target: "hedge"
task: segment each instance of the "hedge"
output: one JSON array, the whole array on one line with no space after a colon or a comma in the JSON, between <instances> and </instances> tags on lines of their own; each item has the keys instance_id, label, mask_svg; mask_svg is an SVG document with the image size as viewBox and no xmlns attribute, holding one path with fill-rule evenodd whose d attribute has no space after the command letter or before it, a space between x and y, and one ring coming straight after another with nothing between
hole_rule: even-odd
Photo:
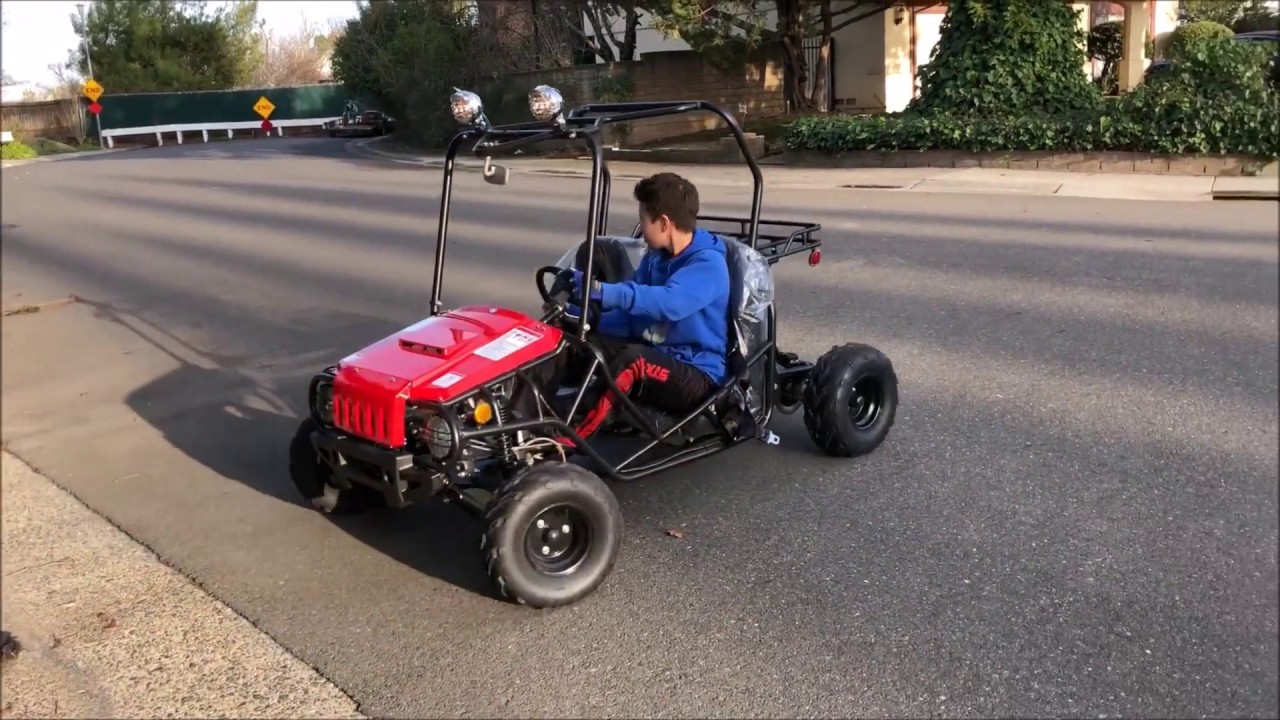
<instances>
[{"instance_id":1,"label":"hedge","mask_svg":"<svg viewBox=\"0 0 1280 720\"><path fill-rule=\"evenodd\" d=\"M1182 59L1190 53L1192 47L1201 42L1232 38L1234 34L1230 27L1211 21L1201 21L1178 26L1170 35L1165 48L1165 55L1171 59Z\"/></svg>"},{"instance_id":2,"label":"hedge","mask_svg":"<svg viewBox=\"0 0 1280 720\"><path fill-rule=\"evenodd\" d=\"M1117 100L1098 99L1091 107L1059 114L1013 112L987 115L930 112L913 109L900 113L872 116L811 116L798 119L788 130L784 140L790 149L833 153L858 150L911 150L944 149L979 152L1000 151L1131 151L1170 154L1228 154L1280 159L1280 90L1268 84L1274 51L1251 44L1227 40L1207 40L1190 46L1184 58L1160 77Z\"/></svg>"}]
</instances>

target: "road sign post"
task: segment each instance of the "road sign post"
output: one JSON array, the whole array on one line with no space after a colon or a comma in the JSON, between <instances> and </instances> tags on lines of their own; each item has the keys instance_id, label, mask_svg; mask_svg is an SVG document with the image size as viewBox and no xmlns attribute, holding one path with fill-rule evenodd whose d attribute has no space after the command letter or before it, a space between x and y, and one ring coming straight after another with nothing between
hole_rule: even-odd
<instances>
[{"instance_id":1,"label":"road sign post","mask_svg":"<svg viewBox=\"0 0 1280 720\"><path fill-rule=\"evenodd\" d=\"M83 95L90 100L88 111L94 115L98 134L98 141L100 148L103 143L100 114L102 107L98 102L104 91L104 87L92 78L89 78L84 84L82 90Z\"/></svg>"},{"instance_id":2,"label":"road sign post","mask_svg":"<svg viewBox=\"0 0 1280 720\"><path fill-rule=\"evenodd\" d=\"M252 108L262 119L262 129L270 135L273 125L269 118L275 109L275 107L266 96L261 96Z\"/></svg>"}]
</instances>

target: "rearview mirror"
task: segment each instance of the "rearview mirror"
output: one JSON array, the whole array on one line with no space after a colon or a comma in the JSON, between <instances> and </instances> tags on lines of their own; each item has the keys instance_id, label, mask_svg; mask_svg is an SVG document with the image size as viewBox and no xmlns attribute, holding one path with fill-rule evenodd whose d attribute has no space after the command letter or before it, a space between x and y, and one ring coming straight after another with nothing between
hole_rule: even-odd
<instances>
[{"instance_id":1,"label":"rearview mirror","mask_svg":"<svg viewBox=\"0 0 1280 720\"><path fill-rule=\"evenodd\" d=\"M486 158L483 174L486 182L497 185L507 185L509 177L509 169L504 166L493 164L491 158Z\"/></svg>"}]
</instances>

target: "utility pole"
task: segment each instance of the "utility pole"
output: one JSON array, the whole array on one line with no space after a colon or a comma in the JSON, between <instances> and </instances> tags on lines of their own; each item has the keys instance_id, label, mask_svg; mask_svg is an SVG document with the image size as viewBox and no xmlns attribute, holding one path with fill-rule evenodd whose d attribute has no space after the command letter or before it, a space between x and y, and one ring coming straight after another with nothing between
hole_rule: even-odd
<instances>
[{"instance_id":1,"label":"utility pole","mask_svg":"<svg viewBox=\"0 0 1280 720\"><path fill-rule=\"evenodd\" d=\"M93 71L90 54L90 47L88 39L87 16L85 3L77 3L76 6L84 31L83 44L89 78L93 79ZM103 141L100 114L95 114L95 121L99 145L101 148Z\"/></svg>"}]
</instances>

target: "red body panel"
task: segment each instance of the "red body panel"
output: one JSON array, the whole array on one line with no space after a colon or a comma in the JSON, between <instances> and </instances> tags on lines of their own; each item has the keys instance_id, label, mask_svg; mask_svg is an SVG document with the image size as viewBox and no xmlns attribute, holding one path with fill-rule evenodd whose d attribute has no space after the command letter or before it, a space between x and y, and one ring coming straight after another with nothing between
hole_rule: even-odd
<instances>
[{"instance_id":1,"label":"red body panel","mask_svg":"<svg viewBox=\"0 0 1280 720\"><path fill-rule=\"evenodd\" d=\"M487 306L467 306L424 320L395 333L340 361L334 383L334 425L348 432L390 448L405 445L405 405L412 402L445 404L484 384L553 352L561 340L561 331L515 311Z\"/></svg>"}]
</instances>

